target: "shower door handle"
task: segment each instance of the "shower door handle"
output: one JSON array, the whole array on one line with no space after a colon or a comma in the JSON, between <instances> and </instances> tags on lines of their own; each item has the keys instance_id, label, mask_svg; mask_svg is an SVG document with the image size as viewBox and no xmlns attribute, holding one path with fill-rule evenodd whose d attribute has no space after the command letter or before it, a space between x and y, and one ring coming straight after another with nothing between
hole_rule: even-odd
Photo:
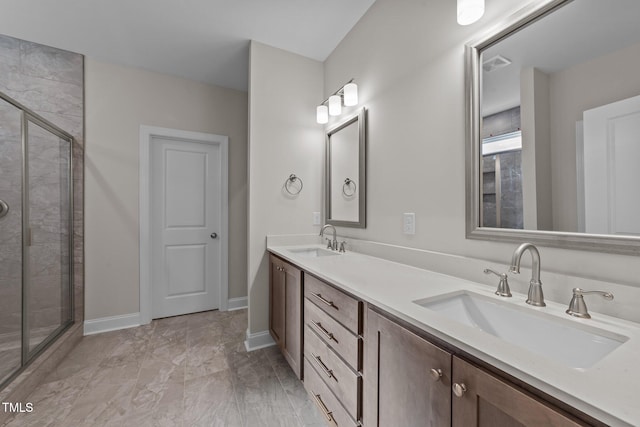
<instances>
[{"instance_id":1,"label":"shower door handle","mask_svg":"<svg viewBox=\"0 0 640 427\"><path fill-rule=\"evenodd\" d=\"M9 208L8 204L4 201L0 199L0 218L1 218L7 215L9 211Z\"/></svg>"},{"instance_id":2,"label":"shower door handle","mask_svg":"<svg viewBox=\"0 0 640 427\"><path fill-rule=\"evenodd\" d=\"M210 237L213 239L215 239L219 236L218 235L216 232L212 232L214 233L211 233Z\"/></svg>"}]
</instances>

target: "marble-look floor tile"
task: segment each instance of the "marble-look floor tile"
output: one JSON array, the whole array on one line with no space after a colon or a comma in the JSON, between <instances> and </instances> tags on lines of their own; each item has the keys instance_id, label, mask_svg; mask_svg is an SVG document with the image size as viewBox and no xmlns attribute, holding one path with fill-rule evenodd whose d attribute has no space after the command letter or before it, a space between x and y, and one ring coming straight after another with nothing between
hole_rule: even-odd
<instances>
[{"instance_id":1,"label":"marble-look floor tile","mask_svg":"<svg viewBox=\"0 0 640 427\"><path fill-rule=\"evenodd\" d=\"M80 395L83 387L76 382L65 380L49 382L41 386L29 397L28 402L33 403L33 412L18 414L5 426L10 427L32 426L37 427L45 426L52 427L63 427L68 425L64 421L71 410L74 403Z\"/></svg>"},{"instance_id":2,"label":"marble-look floor tile","mask_svg":"<svg viewBox=\"0 0 640 427\"><path fill-rule=\"evenodd\" d=\"M27 400L34 403L34 412L14 418L7 426L98 427L250 427L259 426L298 427L325 426L323 418L276 347L247 352L243 343L247 322L247 310L231 312L207 312L156 320L145 326L84 337L80 343Z\"/></svg>"},{"instance_id":3,"label":"marble-look floor tile","mask_svg":"<svg viewBox=\"0 0 640 427\"><path fill-rule=\"evenodd\" d=\"M238 408L230 372L226 370L209 375L192 378L185 382L185 409L184 420L185 426L220 426L239 427L245 424Z\"/></svg>"}]
</instances>

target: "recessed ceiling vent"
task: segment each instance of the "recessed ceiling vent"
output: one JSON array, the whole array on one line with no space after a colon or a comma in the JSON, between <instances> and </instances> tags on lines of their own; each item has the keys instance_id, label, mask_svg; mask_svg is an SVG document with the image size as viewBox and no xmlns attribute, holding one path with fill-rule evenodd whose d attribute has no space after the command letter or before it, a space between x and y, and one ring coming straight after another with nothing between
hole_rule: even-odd
<instances>
[{"instance_id":1,"label":"recessed ceiling vent","mask_svg":"<svg viewBox=\"0 0 640 427\"><path fill-rule=\"evenodd\" d=\"M490 58L483 62L483 71L487 73L491 72L504 67L510 65L512 61L500 55L497 55Z\"/></svg>"}]
</instances>

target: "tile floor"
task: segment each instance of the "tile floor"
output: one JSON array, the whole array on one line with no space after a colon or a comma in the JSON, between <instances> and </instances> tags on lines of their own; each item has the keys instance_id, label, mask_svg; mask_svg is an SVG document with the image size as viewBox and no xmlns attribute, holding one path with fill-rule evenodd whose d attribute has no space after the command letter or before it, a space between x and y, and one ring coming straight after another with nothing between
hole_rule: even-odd
<instances>
[{"instance_id":1,"label":"tile floor","mask_svg":"<svg viewBox=\"0 0 640 427\"><path fill-rule=\"evenodd\" d=\"M324 426L323 419L286 362L275 347L247 353L243 343L247 322L247 310L230 312L207 312L156 320L145 326L84 337L81 342L33 394L26 400L33 403L34 412L17 415L6 427L29 426L38 427L157 426L178 427L207 426Z\"/></svg>"}]
</instances>

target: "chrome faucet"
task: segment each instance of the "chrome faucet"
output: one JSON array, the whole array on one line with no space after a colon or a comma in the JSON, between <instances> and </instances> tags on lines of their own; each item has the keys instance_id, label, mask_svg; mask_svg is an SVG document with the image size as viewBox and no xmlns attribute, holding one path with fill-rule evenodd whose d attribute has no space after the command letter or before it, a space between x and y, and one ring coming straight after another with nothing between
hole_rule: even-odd
<instances>
[{"instance_id":1,"label":"chrome faucet","mask_svg":"<svg viewBox=\"0 0 640 427\"><path fill-rule=\"evenodd\" d=\"M336 250L338 249L338 243L337 239L336 230L334 226L330 224L325 224L322 228L319 235L322 237L324 233L327 228L331 228L333 231L333 239L326 238L327 242L328 240L327 249Z\"/></svg>"},{"instance_id":2,"label":"chrome faucet","mask_svg":"<svg viewBox=\"0 0 640 427\"><path fill-rule=\"evenodd\" d=\"M528 297L525 303L535 306L542 307L546 306L543 295L542 284L540 280L540 257L539 252L533 244L529 243L523 243L514 251L509 272L520 274L520 265L521 257L527 249L530 251L532 258L532 275L528 292Z\"/></svg>"},{"instance_id":3,"label":"chrome faucet","mask_svg":"<svg viewBox=\"0 0 640 427\"><path fill-rule=\"evenodd\" d=\"M566 313L572 316L587 319L592 318L588 312L587 307L584 301L583 295L594 294L602 296L605 300L613 300L614 298L613 294L609 292L603 291L586 291L580 288L573 288L573 295Z\"/></svg>"}]
</instances>

